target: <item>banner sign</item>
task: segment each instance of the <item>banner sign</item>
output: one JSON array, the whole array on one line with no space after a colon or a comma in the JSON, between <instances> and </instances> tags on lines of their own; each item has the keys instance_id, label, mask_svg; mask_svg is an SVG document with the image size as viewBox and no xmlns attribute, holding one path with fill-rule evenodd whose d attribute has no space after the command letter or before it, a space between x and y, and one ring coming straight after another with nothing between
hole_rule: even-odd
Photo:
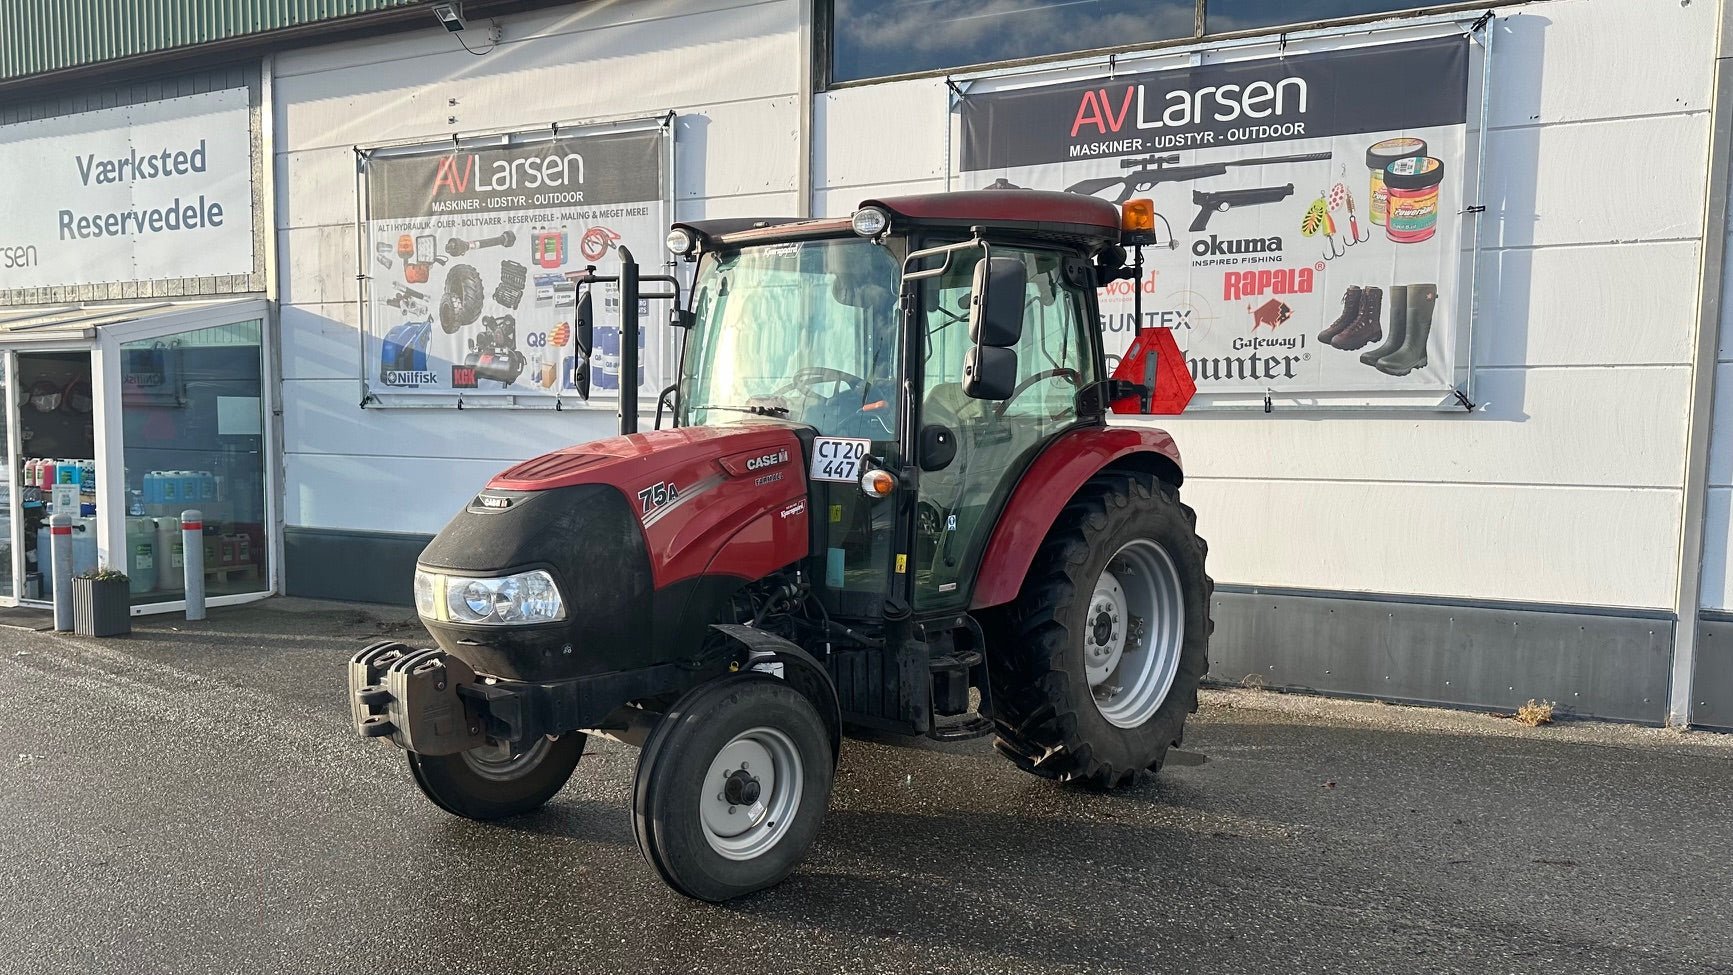
<instances>
[{"instance_id":1,"label":"banner sign","mask_svg":"<svg viewBox=\"0 0 1733 975\"><path fill-rule=\"evenodd\" d=\"M366 377L370 395L576 397L587 369L592 395L616 396L621 382L618 287L598 285L591 296L595 334L592 349L580 348L576 327L578 280L590 266L604 276L618 273L618 248L628 246L641 264L658 262L668 224L665 131L658 127L587 134L542 132L505 138L497 145L454 148L451 143L362 153L366 201L363 248L368 260ZM640 302L639 387L647 387L643 334L653 331L648 300Z\"/></svg>"},{"instance_id":2,"label":"banner sign","mask_svg":"<svg viewBox=\"0 0 1733 975\"><path fill-rule=\"evenodd\" d=\"M254 264L251 122L248 89L237 88L0 126L0 215L0 290L253 273Z\"/></svg>"},{"instance_id":3,"label":"banner sign","mask_svg":"<svg viewBox=\"0 0 1733 975\"><path fill-rule=\"evenodd\" d=\"M1117 282L1102 293L1103 324L1112 363L1134 334L1132 288L1143 290L1144 325L1173 329L1206 405L1211 394L1306 397L1320 394L1443 391L1454 386L1463 219L1468 167L1469 40L1452 37L1178 68L1128 76L969 94L961 103L960 175L965 188L1012 187L1064 190L1121 203L1135 197L1154 199L1161 243L1148 248L1142 280Z\"/></svg>"}]
</instances>

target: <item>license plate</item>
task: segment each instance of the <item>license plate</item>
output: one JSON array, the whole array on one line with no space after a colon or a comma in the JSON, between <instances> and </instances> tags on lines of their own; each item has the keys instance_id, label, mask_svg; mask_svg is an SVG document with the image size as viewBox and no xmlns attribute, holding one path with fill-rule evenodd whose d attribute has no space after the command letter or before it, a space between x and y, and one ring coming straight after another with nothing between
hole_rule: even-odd
<instances>
[{"instance_id":1,"label":"license plate","mask_svg":"<svg viewBox=\"0 0 1733 975\"><path fill-rule=\"evenodd\" d=\"M871 448L871 440L865 439L818 437L814 442L810 479L817 481L848 482L858 481L861 475L863 461Z\"/></svg>"}]
</instances>

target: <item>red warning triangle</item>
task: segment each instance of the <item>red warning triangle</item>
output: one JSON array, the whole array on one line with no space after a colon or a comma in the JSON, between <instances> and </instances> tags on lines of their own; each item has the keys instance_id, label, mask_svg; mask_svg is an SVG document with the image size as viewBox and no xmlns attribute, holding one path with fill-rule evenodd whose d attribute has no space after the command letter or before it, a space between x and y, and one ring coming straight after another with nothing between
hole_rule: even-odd
<instances>
[{"instance_id":1,"label":"red warning triangle","mask_svg":"<svg viewBox=\"0 0 1733 975\"><path fill-rule=\"evenodd\" d=\"M1174 415L1182 412L1196 393L1196 384L1169 328L1152 328L1139 331L1114 371L1113 378L1141 385L1149 385L1153 379L1154 390L1148 413L1156 415ZM1143 414L1139 399L1136 395L1120 398L1112 403L1112 411L1117 414Z\"/></svg>"}]
</instances>

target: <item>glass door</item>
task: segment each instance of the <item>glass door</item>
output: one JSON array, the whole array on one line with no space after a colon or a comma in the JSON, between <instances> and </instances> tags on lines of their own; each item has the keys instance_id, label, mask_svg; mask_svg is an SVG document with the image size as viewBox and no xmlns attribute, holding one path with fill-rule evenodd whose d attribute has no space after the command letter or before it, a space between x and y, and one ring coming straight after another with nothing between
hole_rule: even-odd
<instances>
[{"instance_id":1,"label":"glass door","mask_svg":"<svg viewBox=\"0 0 1733 975\"><path fill-rule=\"evenodd\" d=\"M254 319L207 327L197 327L118 343L118 358L125 515L123 539L134 605L169 602L184 598L184 560L180 516L191 508L202 513L206 595L212 597L268 592L269 488L264 404L262 320Z\"/></svg>"}]
</instances>

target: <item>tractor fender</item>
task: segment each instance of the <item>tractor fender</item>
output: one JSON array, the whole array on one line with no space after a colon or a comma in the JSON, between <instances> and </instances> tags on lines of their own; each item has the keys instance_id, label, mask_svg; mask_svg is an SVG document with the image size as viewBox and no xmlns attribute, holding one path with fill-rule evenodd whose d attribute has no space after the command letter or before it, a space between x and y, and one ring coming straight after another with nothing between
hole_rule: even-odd
<instances>
[{"instance_id":1,"label":"tractor fender","mask_svg":"<svg viewBox=\"0 0 1733 975\"><path fill-rule=\"evenodd\" d=\"M784 665L783 679L807 696L824 720L830 735L834 763L840 756L842 726L839 698L830 674L817 658L798 645L779 636L742 624L712 624L712 628L747 648L751 664L780 663Z\"/></svg>"},{"instance_id":2,"label":"tractor fender","mask_svg":"<svg viewBox=\"0 0 1733 975\"><path fill-rule=\"evenodd\" d=\"M1062 510L1087 481L1109 468L1152 473L1177 487L1183 478L1180 455L1172 437L1165 431L1153 428L1089 426L1074 429L1055 438L1028 467L1011 493L984 551L970 608L978 610L1006 604L1016 598L1036 552Z\"/></svg>"}]
</instances>

